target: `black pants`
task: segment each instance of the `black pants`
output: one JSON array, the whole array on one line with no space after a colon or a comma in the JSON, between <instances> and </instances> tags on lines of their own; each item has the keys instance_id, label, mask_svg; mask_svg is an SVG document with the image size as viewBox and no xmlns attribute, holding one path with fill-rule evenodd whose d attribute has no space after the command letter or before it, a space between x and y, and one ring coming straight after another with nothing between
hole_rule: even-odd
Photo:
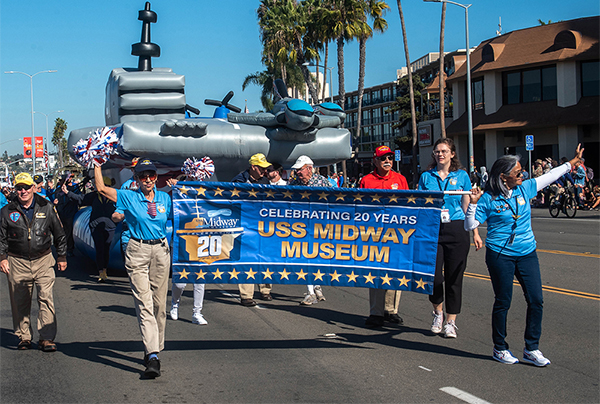
<instances>
[{"instance_id":1,"label":"black pants","mask_svg":"<svg viewBox=\"0 0 600 404\"><path fill-rule=\"evenodd\" d=\"M110 248L113 238L115 231L115 227L107 229L104 223L100 223L92 229L91 228L92 237L94 241L96 256L96 263L98 271L102 270L107 268L109 261Z\"/></svg>"},{"instance_id":2,"label":"black pants","mask_svg":"<svg viewBox=\"0 0 600 404\"><path fill-rule=\"evenodd\" d=\"M67 251L72 253L74 250L73 227L74 216L59 216L62 223L66 238L67 246Z\"/></svg>"},{"instance_id":3,"label":"black pants","mask_svg":"<svg viewBox=\"0 0 600 404\"><path fill-rule=\"evenodd\" d=\"M433 294L429 296L430 302L435 305L441 304L444 300L444 288L446 296L446 310L447 314L459 314L461 309L462 299L462 289L463 277L466 267L468 254L470 247L470 239L469 232L464 230L464 220L456 220L449 223L441 223L440 227L434 281Z\"/></svg>"}]
</instances>

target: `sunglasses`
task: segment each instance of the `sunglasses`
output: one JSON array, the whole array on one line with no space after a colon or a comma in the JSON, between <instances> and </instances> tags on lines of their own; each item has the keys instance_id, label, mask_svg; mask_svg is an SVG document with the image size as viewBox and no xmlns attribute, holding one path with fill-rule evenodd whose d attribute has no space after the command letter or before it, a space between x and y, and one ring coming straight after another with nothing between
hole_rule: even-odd
<instances>
[{"instance_id":1,"label":"sunglasses","mask_svg":"<svg viewBox=\"0 0 600 404\"><path fill-rule=\"evenodd\" d=\"M16 185L15 188L16 191L30 190L33 186L34 185Z\"/></svg>"},{"instance_id":2,"label":"sunglasses","mask_svg":"<svg viewBox=\"0 0 600 404\"><path fill-rule=\"evenodd\" d=\"M385 161L390 160L388 161L393 161L394 157L395 156L389 155L384 155L386 156L377 157L377 160L381 161Z\"/></svg>"},{"instance_id":3,"label":"sunglasses","mask_svg":"<svg viewBox=\"0 0 600 404\"><path fill-rule=\"evenodd\" d=\"M157 178L157 174L155 173L151 174L142 174L138 175L138 179L141 181L147 181L147 180L151 181L155 181Z\"/></svg>"}]
</instances>

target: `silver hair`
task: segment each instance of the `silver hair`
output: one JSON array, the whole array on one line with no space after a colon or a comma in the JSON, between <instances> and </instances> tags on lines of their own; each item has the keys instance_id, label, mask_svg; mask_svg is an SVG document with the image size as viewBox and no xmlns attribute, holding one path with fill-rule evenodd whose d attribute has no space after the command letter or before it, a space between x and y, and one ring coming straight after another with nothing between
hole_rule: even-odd
<instances>
[{"instance_id":1,"label":"silver hair","mask_svg":"<svg viewBox=\"0 0 600 404\"><path fill-rule=\"evenodd\" d=\"M489 173L489 179L485 186L485 191L489 193L494 197L501 195L508 197L509 193L509 190L501 178L499 174L509 175L521 158L519 155L505 155L496 160Z\"/></svg>"}]
</instances>

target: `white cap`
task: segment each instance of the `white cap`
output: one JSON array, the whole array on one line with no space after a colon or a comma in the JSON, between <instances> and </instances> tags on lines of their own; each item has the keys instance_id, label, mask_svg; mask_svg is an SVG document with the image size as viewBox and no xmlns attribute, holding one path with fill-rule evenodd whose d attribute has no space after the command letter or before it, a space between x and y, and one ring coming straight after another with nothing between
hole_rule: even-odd
<instances>
[{"instance_id":1,"label":"white cap","mask_svg":"<svg viewBox=\"0 0 600 404\"><path fill-rule=\"evenodd\" d=\"M305 166L305 165L309 165L313 166L315 164L314 163L308 156L304 155L302 155L297 159L295 163L292 167L292 169L299 169Z\"/></svg>"}]
</instances>

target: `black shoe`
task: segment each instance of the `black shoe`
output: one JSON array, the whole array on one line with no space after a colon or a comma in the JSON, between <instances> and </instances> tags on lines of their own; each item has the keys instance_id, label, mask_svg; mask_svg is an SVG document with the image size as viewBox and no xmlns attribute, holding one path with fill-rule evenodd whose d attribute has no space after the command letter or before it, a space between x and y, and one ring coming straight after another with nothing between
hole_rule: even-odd
<instances>
[{"instance_id":1,"label":"black shoe","mask_svg":"<svg viewBox=\"0 0 600 404\"><path fill-rule=\"evenodd\" d=\"M261 294L261 299L267 301L272 301L273 299L272 295L268 293L266 294Z\"/></svg>"},{"instance_id":2,"label":"black shoe","mask_svg":"<svg viewBox=\"0 0 600 404\"><path fill-rule=\"evenodd\" d=\"M384 317L382 316L371 315L366 319L365 324L366 328L379 328L383 326L384 324Z\"/></svg>"},{"instance_id":3,"label":"black shoe","mask_svg":"<svg viewBox=\"0 0 600 404\"><path fill-rule=\"evenodd\" d=\"M246 307L253 307L257 305L257 303L252 299L241 299L241 304Z\"/></svg>"},{"instance_id":4,"label":"black shoe","mask_svg":"<svg viewBox=\"0 0 600 404\"><path fill-rule=\"evenodd\" d=\"M147 361L147 363L146 368L144 372L144 376L148 378L153 378L158 377L161 375L160 368L160 360L156 358L152 358Z\"/></svg>"},{"instance_id":5,"label":"black shoe","mask_svg":"<svg viewBox=\"0 0 600 404\"><path fill-rule=\"evenodd\" d=\"M397 314L384 313L384 320L389 322L401 325L403 324L403 319Z\"/></svg>"}]
</instances>

